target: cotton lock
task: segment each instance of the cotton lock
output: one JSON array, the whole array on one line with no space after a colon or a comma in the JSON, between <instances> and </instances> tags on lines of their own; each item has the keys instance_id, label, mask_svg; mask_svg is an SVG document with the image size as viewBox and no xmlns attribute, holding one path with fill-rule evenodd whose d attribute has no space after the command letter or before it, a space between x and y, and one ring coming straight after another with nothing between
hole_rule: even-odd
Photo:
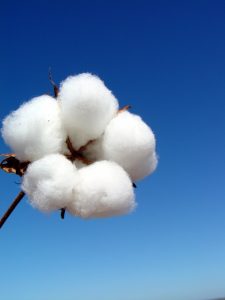
<instances>
[{"instance_id":1,"label":"cotton lock","mask_svg":"<svg viewBox=\"0 0 225 300\"><path fill-rule=\"evenodd\" d=\"M100 161L86 167L81 168L78 172L79 181L75 189L75 198L67 209L73 214L85 218L108 217L116 215L119 215L131 212L135 207L135 199L131 180L128 175L120 166L113 162L105 161Z\"/></svg>"},{"instance_id":2,"label":"cotton lock","mask_svg":"<svg viewBox=\"0 0 225 300\"><path fill-rule=\"evenodd\" d=\"M30 200L31 205L40 210L46 212L50 212L58 209L65 208L73 201L74 197L74 190L77 184L78 176L76 168L70 161L60 154L52 154L46 156L41 159L34 162L30 164L23 178L22 185L22 189L28 196Z\"/></svg>"},{"instance_id":3,"label":"cotton lock","mask_svg":"<svg viewBox=\"0 0 225 300\"><path fill-rule=\"evenodd\" d=\"M66 132L63 127L60 108L58 102L56 102L54 98L44 94L43 96L37 97L25 103L18 109L7 116L3 121L2 134L5 143L9 145L15 153L17 158L22 161L34 161L41 158L45 155L55 153L62 153L66 137Z\"/></svg>"},{"instance_id":4,"label":"cotton lock","mask_svg":"<svg viewBox=\"0 0 225 300\"><path fill-rule=\"evenodd\" d=\"M62 82L60 89L59 99L61 107L63 120L65 126L68 134L75 149L78 149L89 141L98 138L103 133L106 126L115 115L118 109L118 102L112 93L97 76L92 75L88 73L85 73L75 76L68 77L65 81Z\"/></svg>"},{"instance_id":5,"label":"cotton lock","mask_svg":"<svg viewBox=\"0 0 225 300\"><path fill-rule=\"evenodd\" d=\"M153 133L149 126L138 116L125 111L120 113L114 118L111 121L106 128L102 137L90 145L85 154L92 159L96 160L100 160L104 159L116 162L127 171L133 181L139 180L152 173L155 169L157 165L157 156L155 150L156 141Z\"/></svg>"}]
</instances>

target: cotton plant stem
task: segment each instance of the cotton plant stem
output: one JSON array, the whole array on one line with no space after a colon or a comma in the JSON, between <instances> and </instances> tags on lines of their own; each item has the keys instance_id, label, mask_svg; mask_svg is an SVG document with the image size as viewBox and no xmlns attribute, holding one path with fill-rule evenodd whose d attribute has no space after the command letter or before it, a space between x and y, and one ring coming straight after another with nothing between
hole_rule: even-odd
<instances>
[{"instance_id":1,"label":"cotton plant stem","mask_svg":"<svg viewBox=\"0 0 225 300\"><path fill-rule=\"evenodd\" d=\"M25 195L26 194L22 191L21 191L14 200L11 205L5 213L0 220L0 230L4 224L14 210L19 203L23 198Z\"/></svg>"}]
</instances>

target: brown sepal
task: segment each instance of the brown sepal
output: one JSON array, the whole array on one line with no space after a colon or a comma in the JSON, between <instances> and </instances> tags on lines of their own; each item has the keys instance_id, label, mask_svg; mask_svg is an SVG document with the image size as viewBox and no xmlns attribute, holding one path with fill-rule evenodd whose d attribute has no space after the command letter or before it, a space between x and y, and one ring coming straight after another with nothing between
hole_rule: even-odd
<instances>
[{"instance_id":1,"label":"brown sepal","mask_svg":"<svg viewBox=\"0 0 225 300\"><path fill-rule=\"evenodd\" d=\"M1 155L6 157L0 164L0 169L1 169L7 173L11 173L16 174L20 176L23 176L28 166L29 162L21 162L16 158L14 154L12 156L11 154L9 155L5 154L7 155Z\"/></svg>"}]
</instances>

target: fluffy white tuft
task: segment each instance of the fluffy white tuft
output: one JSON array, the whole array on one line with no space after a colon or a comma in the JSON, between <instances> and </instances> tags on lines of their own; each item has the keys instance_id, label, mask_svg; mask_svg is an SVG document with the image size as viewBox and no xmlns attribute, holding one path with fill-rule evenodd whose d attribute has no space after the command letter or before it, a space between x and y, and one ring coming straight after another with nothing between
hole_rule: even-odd
<instances>
[{"instance_id":1,"label":"fluffy white tuft","mask_svg":"<svg viewBox=\"0 0 225 300\"><path fill-rule=\"evenodd\" d=\"M78 159L77 159L73 162L75 166L78 170L82 168L88 166L80 160Z\"/></svg>"},{"instance_id":2,"label":"fluffy white tuft","mask_svg":"<svg viewBox=\"0 0 225 300\"><path fill-rule=\"evenodd\" d=\"M42 211L48 212L62 208L66 208L71 201L73 201L74 195L74 187L76 186L77 178L77 171L74 165L61 154L52 154L47 156L30 164L23 178L22 187L23 191L28 195L30 202L34 207Z\"/></svg>"},{"instance_id":3,"label":"fluffy white tuft","mask_svg":"<svg viewBox=\"0 0 225 300\"><path fill-rule=\"evenodd\" d=\"M30 101L25 103L18 109L7 116L3 121L2 136L5 141L13 150L20 161L34 161L48 154L62 152L64 142L66 138L66 134L63 128L60 109L56 100L48 95L44 95L39 97L34 98Z\"/></svg>"},{"instance_id":4,"label":"fluffy white tuft","mask_svg":"<svg viewBox=\"0 0 225 300\"><path fill-rule=\"evenodd\" d=\"M77 149L84 145L89 141L98 138L103 133L106 126L115 115L118 109L118 103L116 99L109 89L104 85L103 81L96 76L92 75L89 73L84 73L79 75L68 77L61 85L59 97L61 104L63 118L68 134L75 149Z\"/></svg>"},{"instance_id":5,"label":"fluffy white tuft","mask_svg":"<svg viewBox=\"0 0 225 300\"><path fill-rule=\"evenodd\" d=\"M154 171L157 165L157 156L155 152L155 138L153 133L146 123L145 124L139 116L126 112L121 112L112 120L106 128L104 135L97 141L91 144L86 152L86 155L93 159L101 160L102 159L114 161L123 167L134 181L141 179Z\"/></svg>"},{"instance_id":6,"label":"fluffy white tuft","mask_svg":"<svg viewBox=\"0 0 225 300\"><path fill-rule=\"evenodd\" d=\"M79 176L79 181L75 189L75 198L72 204L67 208L72 214L80 216L84 218L106 217L124 214L132 211L135 207L135 202L132 184L128 175L120 166L115 163L106 161L100 161L102 162L97 162L89 166L81 168L78 172Z\"/></svg>"}]
</instances>

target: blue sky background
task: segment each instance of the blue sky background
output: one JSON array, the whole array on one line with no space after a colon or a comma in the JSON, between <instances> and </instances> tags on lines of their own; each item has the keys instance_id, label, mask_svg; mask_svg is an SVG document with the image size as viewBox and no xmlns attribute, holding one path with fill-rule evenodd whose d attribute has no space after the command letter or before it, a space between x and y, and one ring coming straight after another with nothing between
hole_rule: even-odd
<instances>
[{"instance_id":1,"label":"blue sky background","mask_svg":"<svg viewBox=\"0 0 225 300\"><path fill-rule=\"evenodd\" d=\"M160 159L157 171L150 177L139 183L136 191L138 208L132 215L108 219L86 221L67 216L63 222L57 213L47 216L31 208L24 199L0 232L0 287L1 299L8 300L90 300L194 300L225 296L225 118L225 1L141 1L41 1L1 1L0 12L0 115L1 119L24 101L52 90L48 80L48 67L52 67L55 80L59 82L68 75L88 71L99 75L119 99L122 106L131 103L133 112L141 115L154 131L157 138L157 148ZM4 212L19 190L18 178L1 172L0 213ZM0 140L0 152L10 151Z\"/></svg>"}]
</instances>

